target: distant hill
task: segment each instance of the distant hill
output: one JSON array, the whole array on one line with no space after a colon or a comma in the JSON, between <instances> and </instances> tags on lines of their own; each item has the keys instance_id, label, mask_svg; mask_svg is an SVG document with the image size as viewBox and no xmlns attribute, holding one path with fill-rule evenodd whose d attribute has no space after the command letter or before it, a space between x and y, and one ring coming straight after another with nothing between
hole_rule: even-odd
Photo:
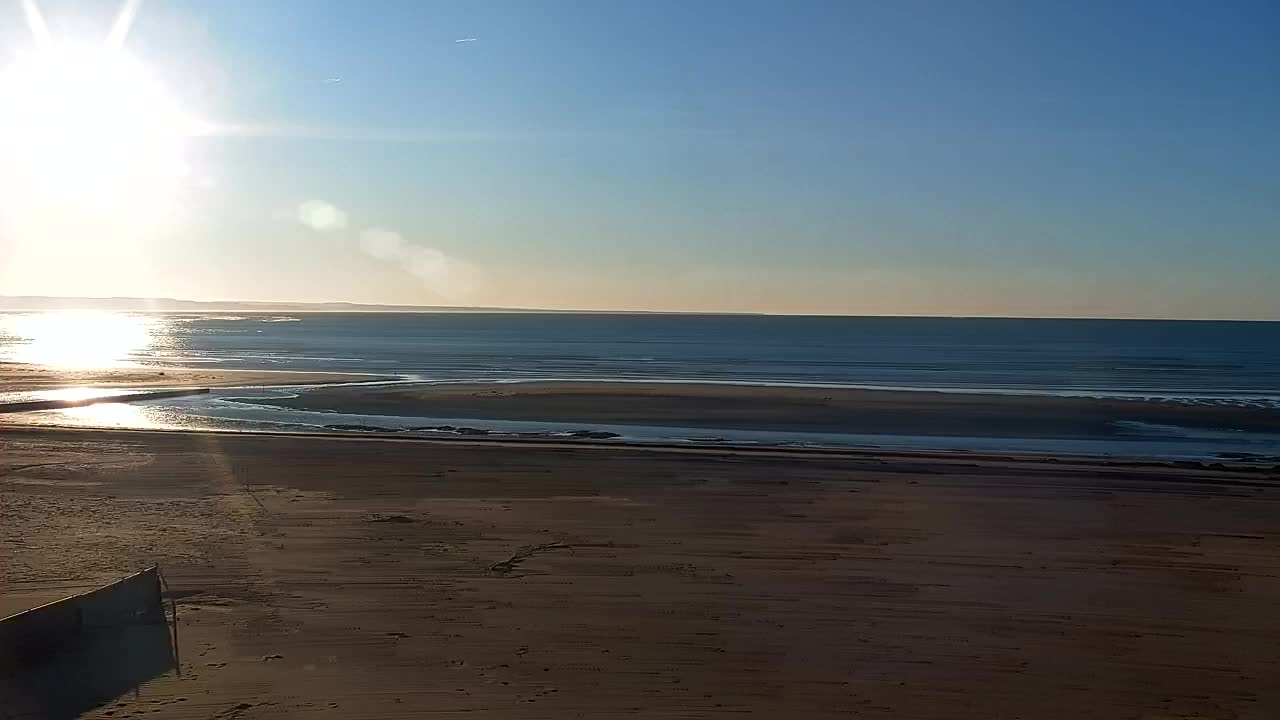
<instances>
[{"instance_id":1,"label":"distant hill","mask_svg":"<svg viewBox=\"0 0 1280 720\"><path fill-rule=\"evenodd\" d=\"M196 301L167 298L138 298L122 297L100 298L76 298L29 296L0 296L0 311L88 310L122 312L403 312L559 312L552 310L506 308L362 304L342 302L308 303L296 302L276 302Z\"/></svg>"}]
</instances>

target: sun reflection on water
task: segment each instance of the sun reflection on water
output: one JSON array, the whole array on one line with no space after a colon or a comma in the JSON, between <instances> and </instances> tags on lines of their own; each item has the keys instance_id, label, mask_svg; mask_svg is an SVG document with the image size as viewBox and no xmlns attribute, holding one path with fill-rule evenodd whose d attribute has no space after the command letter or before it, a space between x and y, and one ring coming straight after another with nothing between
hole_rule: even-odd
<instances>
[{"instance_id":1,"label":"sun reflection on water","mask_svg":"<svg viewBox=\"0 0 1280 720\"><path fill-rule=\"evenodd\" d=\"M69 424L111 428L154 428L163 427L163 423L157 423L149 417L148 408L124 403L101 403L66 409L59 412L70 422Z\"/></svg>"},{"instance_id":2,"label":"sun reflection on water","mask_svg":"<svg viewBox=\"0 0 1280 720\"><path fill-rule=\"evenodd\" d=\"M15 362L70 369L105 368L125 366L136 354L146 351L153 343L153 320L145 316L103 312L51 312L10 315L0 320L0 329L12 345L5 359Z\"/></svg>"},{"instance_id":3,"label":"sun reflection on water","mask_svg":"<svg viewBox=\"0 0 1280 720\"><path fill-rule=\"evenodd\" d=\"M179 429L192 426L191 422L169 407L140 403L121 403L103 402L84 406L12 413L0 413L0 428L12 425L101 428L140 429Z\"/></svg>"}]
</instances>

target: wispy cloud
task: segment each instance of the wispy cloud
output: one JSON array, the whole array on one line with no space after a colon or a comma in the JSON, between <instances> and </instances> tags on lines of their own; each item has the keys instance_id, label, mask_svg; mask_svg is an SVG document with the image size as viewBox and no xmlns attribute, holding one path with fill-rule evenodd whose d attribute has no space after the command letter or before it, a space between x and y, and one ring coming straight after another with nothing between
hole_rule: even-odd
<instances>
[{"instance_id":1,"label":"wispy cloud","mask_svg":"<svg viewBox=\"0 0 1280 720\"><path fill-rule=\"evenodd\" d=\"M457 43L468 43L475 42L479 39L471 36L467 38L456 39L454 42Z\"/></svg>"},{"instance_id":2,"label":"wispy cloud","mask_svg":"<svg viewBox=\"0 0 1280 720\"><path fill-rule=\"evenodd\" d=\"M320 232L329 232L338 231L346 228L348 219L346 213L341 209L329 203L318 200L309 200L301 203L297 207L295 216L299 222Z\"/></svg>"}]
</instances>

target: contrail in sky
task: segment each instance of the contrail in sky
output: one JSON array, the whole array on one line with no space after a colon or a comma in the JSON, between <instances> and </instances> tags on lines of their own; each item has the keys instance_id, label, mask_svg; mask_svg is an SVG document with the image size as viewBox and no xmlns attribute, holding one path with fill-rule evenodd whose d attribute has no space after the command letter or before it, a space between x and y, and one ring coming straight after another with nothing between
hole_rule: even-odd
<instances>
[{"instance_id":1,"label":"contrail in sky","mask_svg":"<svg viewBox=\"0 0 1280 720\"><path fill-rule=\"evenodd\" d=\"M458 43L468 43L477 41L477 38L473 37L466 38L457 39L453 42Z\"/></svg>"}]
</instances>

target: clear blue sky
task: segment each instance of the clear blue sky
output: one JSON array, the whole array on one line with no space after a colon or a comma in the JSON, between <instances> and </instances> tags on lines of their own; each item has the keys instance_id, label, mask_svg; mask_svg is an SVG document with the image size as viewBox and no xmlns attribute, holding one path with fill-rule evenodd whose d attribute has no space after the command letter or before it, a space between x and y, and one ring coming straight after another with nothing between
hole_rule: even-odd
<instances>
[{"instance_id":1,"label":"clear blue sky","mask_svg":"<svg viewBox=\"0 0 1280 720\"><path fill-rule=\"evenodd\" d=\"M966 2L542 1L308 0L144 2L127 44L191 113L238 132L194 139L186 146L191 173L177 220L141 247L149 275L125 288L80 280L97 294L557 307L857 313L1280 317L1280 6L1273 2ZM42 2L54 34L104 34L118 2ZM340 207L347 222L317 230L294 217L305 200ZM66 285L9 279L7 291L72 294ZM400 239L389 252L360 241L367 227L394 231ZM8 8L0 18L0 53L22 40Z\"/></svg>"}]
</instances>

